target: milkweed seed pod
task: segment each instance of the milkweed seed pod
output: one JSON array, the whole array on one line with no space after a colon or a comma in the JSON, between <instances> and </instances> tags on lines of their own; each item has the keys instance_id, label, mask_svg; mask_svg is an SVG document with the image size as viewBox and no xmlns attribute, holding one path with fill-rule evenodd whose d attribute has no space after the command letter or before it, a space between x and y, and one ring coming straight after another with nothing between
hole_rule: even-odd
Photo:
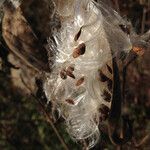
<instances>
[{"instance_id":1,"label":"milkweed seed pod","mask_svg":"<svg viewBox=\"0 0 150 150\"><path fill-rule=\"evenodd\" d=\"M132 49L132 45L130 41L129 35L122 30L119 25L121 24L126 26L126 22L113 10L101 2L97 3L91 0L56 0L56 10L61 17L61 28L59 32L53 36L56 44L56 45L49 39L49 45L56 53L56 60L52 71L50 75L48 75L44 85L44 89L48 100L52 102L59 111L61 116L65 119L68 132L74 140L86 140L89 148L93 147L98 141L100 136L98 125L107 119L111 105L113 95L112 94L114 90L114 79L113 58L121 51L128 53ZM68 68L73 68L68 71Z\"/></svg>"},{"instance_id":2,"label":"milkweed seed pod","mask_svg":"<svg viewBox=\"0 0 150 150\"><path fill-rule=\"evenodd\" d=\"M14 3L17 1L13 0L9 1L10 0L6 0L3 5L4 15L2 22L2 31L3 37L6 43L10 49L11 51L33 68L39 71L45 71L49 73L50 69L48 61L47 51L45 47L47 37L51 37L51 30L53 27L51 23L55 22L55 26L57 29L56 21L53 21L53 16L54 6L51 5L54 3L49 3L49 1L47 0L40 1L34 0L23 0L22 2Z\"/></svg>"}]
</instances>

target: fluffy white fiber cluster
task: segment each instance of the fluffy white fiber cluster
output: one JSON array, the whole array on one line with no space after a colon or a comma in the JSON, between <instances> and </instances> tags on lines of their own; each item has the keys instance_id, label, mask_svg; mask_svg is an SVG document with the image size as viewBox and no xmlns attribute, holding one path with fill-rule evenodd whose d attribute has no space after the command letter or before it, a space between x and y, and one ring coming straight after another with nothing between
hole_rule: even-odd
<instances>
[{"instance_id":1,"label":"fluffy white fiber cluster","mask_svg":"<svg viewBox=\"0 0 150 150\"><path fill-rule=\"evenodd\" d=\"M110 104L104 101L101 95L102 93L102 86L99 81L98 70L108 61L112 58L110 50L111 50L115 53L121 50L126 52L130 50L132 45L128 36L119 28L119 24L125 24L122 18L114 11L100 2L99 4L94 2L91 0L67 0L66 2L63 0L56 3L56 10L62 20L61 21L61 27L60 31L54 34L55 41L53 44L52 40L49 40L49 44L51 51L55 52L55 62L52 71L48 76L45 82L44 86L44 90L49 101L51 101L55 107L60 113L61 116L65 119L68 133L76 140L87 140L89 148L93 147L98 141L100 136L99 127L99 117L100 113L98 110L100 105L104 104L110 107ZM85 53L78 58L74 58L72 54L74 49L81 43L85 43L86 49ZM68 76L65 80L61 78L60 74L61 70L71 67L74 68L73 73L75 79ZM82 85L76 87L76 81L81 78L84 77L84 81ZM75 35L81 30L81 35L77 41L74 40ZM69 103L66 99L73 100Z\"/></svg>"}]
</instances>

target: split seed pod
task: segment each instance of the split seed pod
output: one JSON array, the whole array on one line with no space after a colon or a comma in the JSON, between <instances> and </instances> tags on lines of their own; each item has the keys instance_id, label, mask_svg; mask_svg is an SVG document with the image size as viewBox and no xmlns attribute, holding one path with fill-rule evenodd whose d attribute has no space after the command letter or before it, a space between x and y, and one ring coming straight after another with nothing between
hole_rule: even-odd
<instances>
[{"instance_id":1,"label":"split seed pod","mask_svg":"<svg viewBox=\"0 0 150 150\"><path fill-rule=\"evenodd\" d=\"M47 51L45 47L47 37L51 36L51 27L49 24L51 17L51 13L52 8L49 5L48 0L23 0L19 7L15 8L15 6L9 1L5 1L3 5L4 15L2 22L2 31L3 37L6 43L11 51L28 65L36 70L49 72L50 70L48 60L48 56Z\"/></svg>"}]
</instances>

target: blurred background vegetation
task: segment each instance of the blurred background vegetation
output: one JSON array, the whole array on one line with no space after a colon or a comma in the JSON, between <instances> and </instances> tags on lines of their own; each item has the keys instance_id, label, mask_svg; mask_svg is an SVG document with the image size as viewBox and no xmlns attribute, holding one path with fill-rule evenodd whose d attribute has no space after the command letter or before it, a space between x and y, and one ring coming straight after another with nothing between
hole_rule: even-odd
<instances>
[{"instance_id":1,"label":"blurred background vegetation","mask_svg":"<svg viewBox=\"0 0 150 150\"><path fill-rule=\"evenodd\" d=\"M5 49L4 53L4 47L0 44L0 55L1 59L0 82L0 150L59 150L64 149L62 145L58 139L54 131L48 122L43 113L39 104L32 95L26 93L19 87L15 86L12 82L11 71L8 65L7 59L9 52ZM149 72L150 64L149 59L150 53L147 49L142 57L139 58L133 63L129 66L127 77L127 84L126 94L125 109L130 112L131 116L134 120L134 136L133 140L136 144L142 142L143 138L150 136L150 116L150 70ZM112 0L113 7L124 17L128 18L132 23L136 32L139 34L146 32L150 26L150 19L148 15L150 13L149 0ZM132 142L127 144L121 148L112 146L106 134L102 133L102 137L100 143L93 149L106 149L110 150L121 149L131 149L150 150L150 138L142 143L139 147L135 148L135 146ZM60 119L55 125L61 136L69 148L74 150L78 149L82 149L78 144L72 141L68 135L65 130L65 126ZM45 108L49 111L48 107Z\"/></svg>"}]
</instances>

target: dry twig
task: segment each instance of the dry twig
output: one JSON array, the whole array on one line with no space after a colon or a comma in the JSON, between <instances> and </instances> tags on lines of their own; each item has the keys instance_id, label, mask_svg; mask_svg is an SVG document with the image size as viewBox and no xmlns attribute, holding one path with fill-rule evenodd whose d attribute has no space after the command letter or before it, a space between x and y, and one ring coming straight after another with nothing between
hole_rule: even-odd
<instances>
[{"instance_id":1,"label":"dry twig","mask_svg":"<svg viewBox=\"0 0 150 150\"><path fill-rule=\"evenodd\" d=\"M37 101L43 113L46 118L48 123L50 124L56 135L61 143L65 150L69 150L69 149L63 139L59 133L57 129L54 125L51 119L51 118L45 109L45 108L38 97L34 95L32 91L29 86L24 82L26 81L24 81L22 76L20 76L23 83L27 88L30 92L31 96Z\"/></svg>"}]
</instances>

